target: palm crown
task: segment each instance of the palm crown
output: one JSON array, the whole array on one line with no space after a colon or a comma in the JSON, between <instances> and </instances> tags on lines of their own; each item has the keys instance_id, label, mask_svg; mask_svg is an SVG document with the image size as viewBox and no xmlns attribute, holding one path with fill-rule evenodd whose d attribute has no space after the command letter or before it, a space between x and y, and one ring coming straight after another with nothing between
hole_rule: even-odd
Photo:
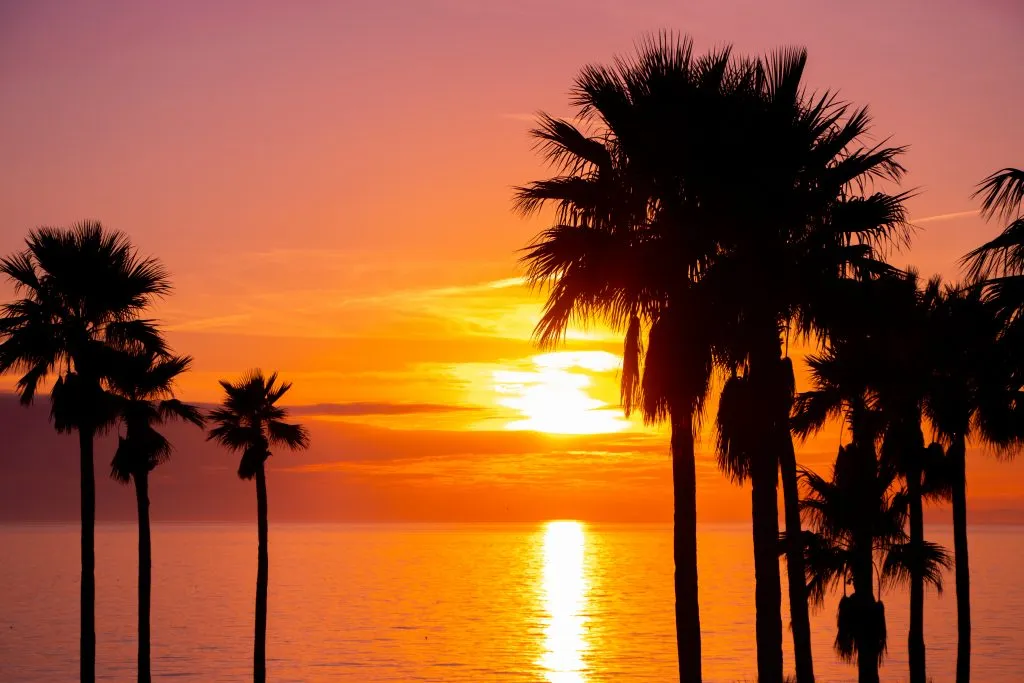
<instances>
[{"instance_id":1,"label":"palm crown","mask_svg":"<svg viewBox=\"0 0 1024 683\"><path fill-rule=\"evenodd\" d=\"M275 403L292 387L290 383L278 383L278 376L276 372L265 378L259 369L251 371L236 383L220 380L226 394L222 405L209 413L209 418L215 425L210 431L208 439L214 440L233 451L243 452L237 475L244 479L251 479L271 454L270 446L279 445L295 450L308 448L309 436L303 425L286 423L287 411Z\"/></svg>"},{"instance_id":2,"label":"palm crown","mask_svg":"<svg viewBox=\"0 0 1024 683\"><path fill-rule=\"evenodd\" d=\"M98 385L110 364L111 349L166 355L167 349L153 321L139 317L151 302L171 289L164 269L156 259L138 257L124 233L103 229L98 222L83 222L68 230L41 228L30 232L26 250L0 260L0 271L11 279L20 298L3 306L0 323L0 374L13 370L23 373L16 384L22 403L31 403L40 383L55 371L63 376L55 387L55 399Z\"/></svg>"},{"instance_id":3,"label":"palm crown","mask_svg":"<svg viewBox=\"0 0 1024 683\"><path fill-rule=\"evenodd\" d=\"M120 442L111 465L111 476L126 484L134 474L151 471L169 457L172 449L170 442L155 429L169 420L179 420L203 427L205 420L199 408L174 398L173 389L176 378L190 368L192 360L189 356L158 356L154 354L123 354L116 367L108 379L112 407L125 425L126 433Z\"/></svg>"}]
</instances>

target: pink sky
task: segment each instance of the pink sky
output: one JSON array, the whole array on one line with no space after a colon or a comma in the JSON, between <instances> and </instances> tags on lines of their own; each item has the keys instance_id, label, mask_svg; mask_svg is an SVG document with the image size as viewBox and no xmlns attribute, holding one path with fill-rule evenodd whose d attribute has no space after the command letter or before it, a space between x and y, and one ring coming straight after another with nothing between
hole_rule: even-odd
<instances>
[{"instance_id":1,"label":"pink sky","mask_svg":"<svg viewBox=\"0 0 1024 683\"><path fill-rule=\"evenodd\" d=\"M999 230L973 215L972 187L995 168L1024 164L1024 41L1024 7L1013 0L910 2L601 2L423 0L406 2L57 2L7 3L0 10L0 254L17 250L30 227L93 218L129 233L144 252L159 255L172 271L177 292L157 310L178 350L196 356L196 370L180 387L186 400L217 401L216 378L231 377L256 364L294 379L293 404L374 404L338 417L309 416L319 447L305 461L294 492L331 490L356 509L390 517L502 518L494 497L525 503L507 517L664 518L669 510L667 442L637 427L596 437L551 437L507 430L532 418L514 405L531 385L549 392L557 381L586 384L575 393L611 414L616 401L615 370L582 364L544 372L529 336L541 299L516 284L516 253L544 224L511 215L511 187L545 174L525 135L534 111L568 114L567 91L579 67L628 51L643 33L665 28L689 32L700 50L730 42L743 54L803 44L810 52L809 85L872 107L875 137L909 145L907 186L920 188L909 207L921 228L912 249L891 260L955 278L959 256ZM974 457L971 496L979 510L1010 510L1021 518L1022 467ZM722 519L746 507L747 494L715 473L704 442L702 519ZM617 338L597 329L572 341L574 350L617 354ZM824 467L838 443L834 433L804 449L804 461ZM573 475L589 480L567 503L550 492ZM406 411L405 403L431 404L429 411ZM22 453L3 452L0 471Z\"/></svg>"}]
</instances>

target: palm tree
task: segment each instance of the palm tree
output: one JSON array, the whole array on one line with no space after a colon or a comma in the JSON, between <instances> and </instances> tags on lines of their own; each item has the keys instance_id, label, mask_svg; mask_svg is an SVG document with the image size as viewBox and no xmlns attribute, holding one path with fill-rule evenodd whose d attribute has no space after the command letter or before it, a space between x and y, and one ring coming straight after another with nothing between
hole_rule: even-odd
<instances>
[{"instance_id":1,"label":"palm tree","mask_svg":"<svg viewBox=\"0 0 1024 683\"><path fill-rule=\"evenodd\" d=\"M844 352L833 361L854 365L881 423L882 457L904 480L910 534L901 557L908 560L923 557L927 546L923 529L924 474L928 454L922 429L922 413L926 395L931 388L934 363L929 353L933 342L929 322L929 309L938 288L938 279L931 280L925 291L920 290L916 271L908 270L865 281L851 291L842 316L832 322L830 332L833 337L842 336L844 343L836 347ZM927 679L923 621L925 575L923 563L910 562L907 577L911 592L908 648L911 683L924 683Z\"/></svg>"},{"instance_id":2,"label":"palm tree","mask_svg":"<svg viewBox=\"0 0 1024 683\"><path fill-rule=\"evenodd\" d=\"M844 593L838 607L835 649L843 660L857 663L860 683L879 681L878 668L887 649L887 634L883 602L874 595L875 557L894 541L902 538L902 513L897 493L891 491L895 472L883 470L872 454L851 443L839 449L830 481L808 471L804 473L806 496L801 505L811 528L806 544L807 565L810 594L814 603L819 606L828 592L841 583ZM846 587L853 585L853 594L846 594Z\"/></svg>"},{"instance_id":3,"label":"palm tree","mask_svg":"<svg viewBox=\"0 0 1024 683\"><path fill-rule=\"evenodd\" d=\"M733 331L728 337L735 381L744 380L754 410L739 411L720 420L720 428L735 434L748 433L744 448L732 451L729 433L719 443L730 450L719 453L727 470L739 481L749 474L752 490L759 626L759 676L763 681L781 678L781 625L779 615L777 544L777 485L781 468L787 534L785 542L798 681L811 680L810 636L804 576L796 460L788 423L793 401L792 364L786 356L791 329L805 334L828 335L827 317L835 317L836 298L849 276L884 271L874 248L880 243L906 240L908 229L903 203L907 195L870 190L875 179L898 181L904 171L897 161L904 148L865 144L871 123L866 109L855 109L828 93L809 97L801 84L806 63L805 51L779 51L762 61L760 94L722 152L724 172L702 203L725 208L717 223L719 250L705 277L718 309L727 312Z\"/></svg>"},{"instance_id":4,"label":"palm tree","mask_svg":"<svg viewBox=\"0 0 1024 683\"><path fill-rule=\"evenodd\" d=\"M208 440L214 440L234 452L242 452L237 476L246 480L255 478L257 491L258 535L258 564L255 609L254 663L254 682L266 683L266 632L268 573L269 569L267 499L265 463L271 454L270 446L282 446L292 450L309 448L309 436L303 425L286 423L287 411L276 404L291 387L291 383L279 383L276 372L265 378L260 369L250 370L238 383L219 381L226 394L223 404L210 412L209 418L215 425L209 432Z\"/></svg>"},{"instance_id":5,"label":"palm tree","mask_svg":"<svg viewBox=\"0 0 1024 683\"><path fill-rule=\"evenodd\" d=\"M1024 326L1021 315L1024 310L1024 170L1009 167L993 173L982 181L974 195L982 198L982 216L988 220L1001 219L1009 222L998 236L968 253L963 259L972 282L983 292L1005 324L1004 343L1016 347L1006 353L1019 353ZM967 565L967 551L965 478L961 471L966 447L954 442L950 447L954 473L952 491L954 511L955 554L958 621L957 683L968 683L970 676L970 632L969 569ZM996 446L1004 454L1013 454L1016 443L1005 434L981 433L981 439ZM977 309L981 304L967 301L973 296L963 296L959 307ZM956 442L966 438L953 431L940 430L948 440L956 434ZM988 337L995 331L987 319L981 336ZM975 421L981 416L982 405L976 405ZM961 406L961 414L969 412L965 406ZM960 418L960 431L966 431ZM998 396L1006 387L996 390ZM983 317L988 315L975 311Z\"/></svg>"},{"instance_id":6,"label":"palm tree","mask_svg":"<svg viewBox=\"0 0 1024 683\"><path fill-rule=\"evenodd\" d=\"M834 338L829 351L809 358L814 390L799 395L793 422L794 431L803 438L820 429L829 419L841 415L849 426L851 443L840 448L830 481L810 472L803 473L807 495L800 505L813 530L806 543L807 574L812 600L819 605L827 591L842 581L845 598L840 602L838 620L839 632L834 645L841 657L850 661L857 659L860 682L878 682L878 668L887 647L883 605L874 598L875 556L884 552L886 574L902 580L916 574L918 565L912 561L916 547L908 542L903 530L910 502L906 490L894 490L898 469L896 459L877 456L876 445L887 431L887 419L871 380L881 367L876 353L878 339L867 329L863 335L849 339ZM852 583L855 593L845 596L845 584ZM937 568L921 563L937 577L940 573Z\"/></svg>"},{"instance_id":7,"label":"palm tree","mask_svg":"<svg viewBox=\"0 0 1024 683\"><path fill-rule=\"evenodd\" d=\"M1023 428L1019 350L1014 337L1003 323L1004 303L997 297L986 297L983 288L947 286L938 297L933 315L935 320L935 344L933 350L937 370L934 389L927 398L924 411L947 450L953 508L955 580L956 584L958 634L957 683L969 681L971 626L966 496L966 448L969 441L987 445L1004 457L1013 456L1020 447Z\"/></svg>"},{"instance_id":8,"label":"palm tree","mask_svg":"<svg viewBox=\"0 0 1024 683\"><path fill-rule=\"evenodd\" d=\"M710 318L696 286L701 268L713 246L699 231L683 230L686 201L674 180L672 143L682 144L672 112L687 112L691 119L717 122L727 94L743 84L727 50L694 58L691 41L664 34L641 43L636 59L619 61L615 67L587 66L576 79L572 97L581 117L582 125L542 114L532 134L543 154L560 175L517 188L515 207L528 216L548 205L555 206L555 224L539 235L523 256L530 282L548 290L548 299L535 334L543 346L558 344L570 325L602 321L624 334L622 401L627 414L637 407L647 422L667 421L670 425L675 512L674 545L677 643L680 681L701 681L701 646L696 563L695 432L709 387L712 365Z\"/></svg>"},{"instance_id":9,"label":"palm tree","mask_svg":"<svg viewBox=\"0 0 1024 683\"><path fill-rule=\"evenodd\" d=\"M151 680L150 652L151 540L149 510L149 473L169 458L172 448L170 442L155 429L169 420L180 420L203 427L204 419L199 408L173 398L173 385L177 377L190 368L192 358L185 356L164 357L150 354L125 354L112 371L109 379L112 406L125 428L125 435L120 438L111 466L111 477L124 484L134 483L136 497L139 529L138 566L138 682L147 683Z\"/></svg>"},{"instance_id":10,"label":"palm tree","mask_svg":"<svg viewBox=\"0 0 1024 683\"><path fill-rule=\"evenodd\" d=\"M0 260L0 271L13 282L16 294L22 297L3 306L0 328L0 374L13 371L22 373L16 385L23 405L31 404L40 385L51 375L57 375L51 395L53 420L59 432L79 432L81 483L81 533L80 680L91 682L95 679L95 631L94 526L95 520L94 435L109 424L111 416L104 389L112 349L166 355L165 345L153 322L141 317L153 299L170 291L166 270L155 259L139 257L125 234L103 229L98 222L84 222L67 229L45 227L30 231L24 250Z\"/></svg>"},{"instance_id":11,"label":"palm tree","mask_svg":"<svg viewBox=\"0 0 1024 683\"><path fill-rule=\"evenodd\" d=\"M935 389L934 374L936 359L932 353L936 335L931 323L932 310L940 288L938 279L931 280L924 290L920 290L916 273L912 270L905 272L894 271L854 283L842 293L835 315L827 321L833 346L830 355L811 359L818 374L817 381L831 391L812 395L821 409L825 396L831 396L833 412L838 410L839 402L859 395L877 416L880 431L882 459L905 480L904 494L908 507L909 537L899 557L907 562L907 580L911 590L908 647L911 681L925 683L926 671L923 619L924 590L927 579L927 559L936 547L924 540L923 503L926 497L942 496L943 490L936 490L937 465L945 463L941 447L935 444L926 449L922 425L923 409L930 392ZM818 412L816 425L820 425L824 413Z\"/></svg>"}]
</instances>

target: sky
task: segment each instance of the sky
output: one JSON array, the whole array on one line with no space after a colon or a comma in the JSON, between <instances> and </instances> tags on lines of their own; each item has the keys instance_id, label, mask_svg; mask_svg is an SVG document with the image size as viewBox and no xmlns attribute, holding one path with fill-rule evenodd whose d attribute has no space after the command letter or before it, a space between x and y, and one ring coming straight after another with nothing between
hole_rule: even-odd
<instances>
[{"instance_id":1,"label":"sky","mask_svg":"<svg viewBox=\"0 0 1024 683\"><path fill-rule=\"evenodd\" d=\"M871 107L874 139L909 145L905 187L918 189L908 208L918 229L911 249L891 255L892 263L957 279L959 256L1000 230L978 218L971 192L978 181L997 168L1024 165L1024 42L1024 7L1014 0L879 2L590 0L346 2L0 2L0 254L19 250L29 229L91 218L128 233L143 254L159 256L172 273L175 292L154 309L176 350L194 356L194 369L178 386L181 398L211 405L220 399L217 381L259 366L295 383L285 400L314 434L310 452L273 456L271 514L294 520L521 520L577 518L599 521L671 520L667 431L623 418L617 406L621 340L605 328L573 330L562 349L541 352L530 339L544 297L523 287L517 251L545 226L543 218L524 220L511 212L512 187L547 175L526 134L537 111L569 116L568 91L580 67L628 53L644 34L666 28L691 34L699 51L730 43L744 55L797 44L809 48L808 86ZM0 519L75 517L77 464L73 441L48 433L45 403L26 412L0 393ZM175 427L175 459L158 471L153 487L155 519L248 519L251 490L233 477L233 457L204 442L200 433ZM968 467L972 521L1024 521L1024 459L1004 464L974 449ZM741 521L749 517L749 491L731 484L715 470L709 419L705 422L698 457L698 515L704 522ZM105 480L110 435L97 449L101 518L131 518L131 496ZM797 449L801 463L824 472L842 437L836 425Z\"/></svg>"}]
</instances>

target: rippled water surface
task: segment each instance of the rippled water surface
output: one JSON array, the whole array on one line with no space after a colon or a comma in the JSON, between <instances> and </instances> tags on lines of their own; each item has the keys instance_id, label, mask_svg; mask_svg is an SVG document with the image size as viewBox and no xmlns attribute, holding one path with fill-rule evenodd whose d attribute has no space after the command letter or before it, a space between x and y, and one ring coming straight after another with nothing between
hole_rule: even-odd
<instances>
[{"instance_id":1,"label":"rippled water surface","mask_svg":"<svg viewBox=\"0 0 1024 683\"><path fill-rule=\"evenodd\" d=\"M534 526L271 525L268 672L272 681L546 681L552 683L594 683L606 681L668 681L675 675L670 527L598 526L558 522ZM153 669L155 677L187 681L242 681L250 674L252 614L256 557L255 526L158 525L154 526ZM77 676L78 532L74 526L0 526L0 681L71 681ZM711 681L754 680L752 553L749 528L703 526L699 541L705 679ZM1015 681L1024 669L1024 636L1019 629L1024 603L1019 577L1024 556L1024 527L978 527L971 532L975 617L974 682ZM135 648L135 528L109 524L97 530L97 604L98 667L101 680L133 680ZM930 676L937 682L951 680L955 657L955 604L951 576L946 594L927 596L926 623ZM834 599L813 617L816 668L821 681L854 680L855 668L836 660L833 651ZM885 594L890 640L882 680L904 680L907 600L902 593ZM932 528L929 537L951 545L948 528Z\"/></svg>"}]
</instances>

